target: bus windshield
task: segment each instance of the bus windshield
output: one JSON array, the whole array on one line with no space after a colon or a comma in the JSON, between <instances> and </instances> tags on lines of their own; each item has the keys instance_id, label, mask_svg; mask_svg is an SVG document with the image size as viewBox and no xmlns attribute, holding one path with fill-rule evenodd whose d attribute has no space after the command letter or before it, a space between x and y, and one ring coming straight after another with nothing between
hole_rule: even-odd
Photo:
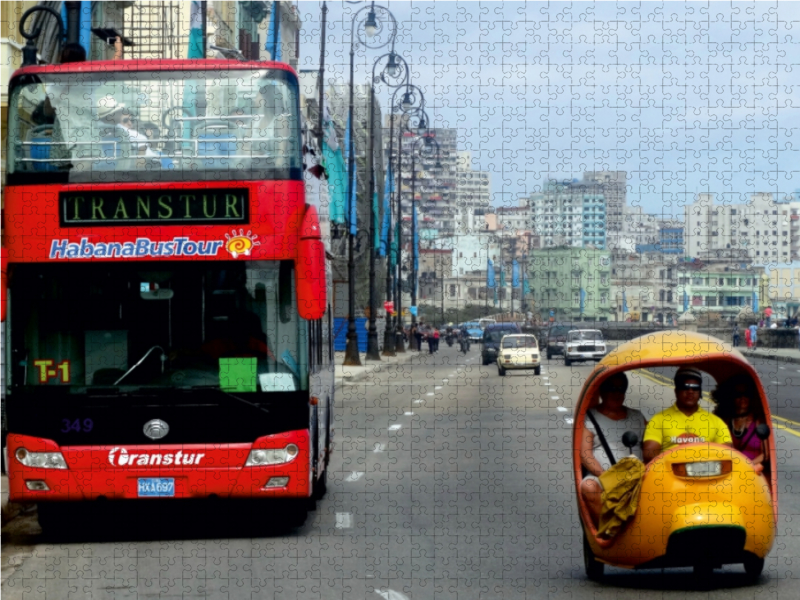
<instances>
[{"instance_id":1,"label":"bus windshield","mask_svg":"<svg viewBox=\"0 0 800 600\"><path fill-rule=\"evenodd\" d=\"M164 263L43 265L39 264L16 264L11 274L10 304L12 368L9 384L11 391L24 387L27 391L66 388L72 393L85 393L93 388L115 388L120 391L145 388L212 388L239 393L307 390L308 386L308 325L297 313L292 261L230 261L214 263L183 263L172 266Z\"/></svg>"},{"instance_id":2,"label":"bus windshield","mask_svg":"<svg viewBox=\"0 0 800 600\"><path fill-rule=\"evenodd\" d=\"M293 74L277 69L231 71L55 73L21 77L10 92L8 165L9 183L136 182L165 181L302 179L302 162L300 142L298 86Z\"/></svg>"}]
</instances>

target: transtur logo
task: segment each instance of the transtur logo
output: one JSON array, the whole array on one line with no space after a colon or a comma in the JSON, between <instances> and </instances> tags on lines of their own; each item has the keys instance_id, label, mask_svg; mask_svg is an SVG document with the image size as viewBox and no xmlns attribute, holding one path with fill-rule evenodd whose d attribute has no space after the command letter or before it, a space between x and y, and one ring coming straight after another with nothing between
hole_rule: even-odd
<instances>
[{"instance_id":1,"label":"transtur logo","mask_svg":"<svg viewBox=\"0 0 800 600\"><path fill-rule=\"evenodd\" d=\"M677 436L672 436L672 443L676 444L680 444L701 443L706 441L704 437L691 433L687 432Z\"/></svg>"},{"instance_id":2,"label":"transtur logo","mask_svg":"<svg viewBox=\"0 0 800 600\"><path fill-rule=\"evenodd\" d=\"M108 457L109 462L113 466L178 466L199 465L201 460L206 455L203 453L184 453L181 450L176 453L160 454L143 453L139 454L130 453L124 448L115 447L110 450Z\"/></svg>"}]
</instances>

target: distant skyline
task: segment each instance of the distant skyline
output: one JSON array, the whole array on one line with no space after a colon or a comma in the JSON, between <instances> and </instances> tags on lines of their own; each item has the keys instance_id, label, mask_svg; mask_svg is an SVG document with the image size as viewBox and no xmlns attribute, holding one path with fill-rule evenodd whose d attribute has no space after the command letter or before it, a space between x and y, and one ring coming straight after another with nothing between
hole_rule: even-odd
<instances>
[{"instance_id":1,"label":"distant skyline","mask_svg":"<svg viewBox=\"0 0 800 600\"><path fill-rule=\"evenodd\" d=\"M800 99L793 98L794 82L800 69L800 4L785 2L733 3L385 2L400 23L396 51L412 66L412 82L423 88L435 126L459 128L459 149L472 151L473 168L492 172L492 203L496 206L517 206L519 197L541 190L547 177L580 178L585 170L623 170L628 172L628 203L665 216L683 216L683 205L702 192L714 192L721 202L744 203L752 192L772 192L778 200L800 188ZM347 83L351 17L366 3L329 2L326 82ZM321 2L298 2L303 24L300 43L300 69L318 68ZM373 61L386 50L356 53L356 84L366 84ZM383 88L378 95L384 109L390 94Z\"/></svg>"}]
</instances>

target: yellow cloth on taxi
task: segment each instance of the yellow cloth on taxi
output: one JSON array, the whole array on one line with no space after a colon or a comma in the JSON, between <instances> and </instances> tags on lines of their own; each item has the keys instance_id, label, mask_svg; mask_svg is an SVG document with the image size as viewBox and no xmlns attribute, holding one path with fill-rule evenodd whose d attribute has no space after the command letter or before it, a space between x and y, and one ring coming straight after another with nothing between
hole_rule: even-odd
<instances>
[{"instance_id":1,"label":"yellow cloth on taxi","mask_svg":"<svg viewBox=\"0 0 800 600\"><path fill-rule=\"evenodd\" d=\"M676 445L701 442L710 442L729 445L732 441L728 427L720 418L701 408L689 417L684 414L674 405L669 408L653 416L647 425L644 436L644 442L653 441L660 443L662 452Z\"/></svg>"},{"instance_id":2,"label":"yellow cloth on taxi","mask_svg":"<svg viewBox=\"0 0 800 600\"><path fill-rule=\"evenodd\" d=\"M628 456L621 459L600 475L599 479L604 491L601 496L602 504L598 533L612 538L617 535L623 526L635 513L638 506L640 490L645 469L644 463L634 456Z\"/></svg>"}]
</instances>

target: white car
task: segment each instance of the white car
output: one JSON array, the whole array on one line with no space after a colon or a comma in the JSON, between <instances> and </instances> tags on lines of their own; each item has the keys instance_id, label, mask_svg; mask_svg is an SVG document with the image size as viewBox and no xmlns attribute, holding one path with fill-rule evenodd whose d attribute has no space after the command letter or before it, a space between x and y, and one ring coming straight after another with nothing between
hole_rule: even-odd
<instances>
[{"instance_id":1,"label":"white car","mask_svg":"<svg viewBox=\"0 0 800 600\"><path fill-rule=\"evenodd\" d=\"M565 366L570 366L572 362L593 360L598 362L607 354L607 345L600 330L594 330L586 329L584 330L572 330L568 332L566 341L564 347L564 358Z\"/></svg>"},{"instance_id":2,"label":"white car","mask_svg":"<svg viewBox=\"0 0 800 600\"><path fill-rule=\"evenodd\" d=\"M528 334L510 334L503 337L499 345L497 358L498 372L500 376L505 376L507 369L533 369L536 376L541 374L541 359L538 341L535 336Z\"/></svg>"}]
</instances>

